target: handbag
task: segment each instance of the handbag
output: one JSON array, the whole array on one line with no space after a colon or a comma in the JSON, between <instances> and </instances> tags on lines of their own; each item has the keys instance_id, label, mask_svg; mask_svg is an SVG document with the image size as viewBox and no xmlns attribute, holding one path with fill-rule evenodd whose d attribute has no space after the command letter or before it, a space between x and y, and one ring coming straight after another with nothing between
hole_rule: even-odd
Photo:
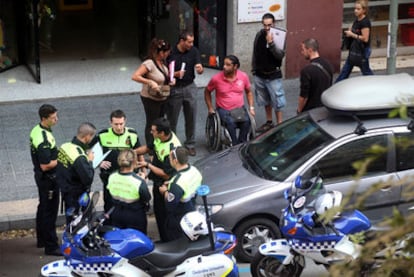
<instances>
[{"instance_id":1,"label":"handbag","mask_svg":"<svg viewBox=\"0 0 414 277\"><path fill-rule=\"evenodd\" d=\"M234 122L239 123L237 122L242 122L246 121L246 109L245 111L244 107L241 107L230 110L230 114L234 121Z\"/></svg>"},{"instance_id":2,"label":"handbag","mask_svg":"<svg viewBox=\"0 0 414 277\"><path fill-rule=\"evenodd\" d=\"M365 47L362 41L355 39L354 39L350 45L349 54L348 58L351 65L360 67L362 64L365 58L364 54L365 50Z\"/></svg>"},{"instance_id":3,"label":"handbag","mask_svg":"<svg viewBox=\"0 0 414 277\"><path fill-rule=\"evenodd\" d=\"M170 95L171 88L169 84L168 86L168 77L166 73L159 67L155 60L153 60L153 62L159 71L164 75L165 79L164 84L160 86L160 89L153 89L149 88L148 91L151 96L156 97L162 98L167 97Z\"/></svg>"},{"instance_id":4,"label":"handbag","mask_svg":"<svg viewBox=\"0 0 414 277\"><path fill-rule=\"evenodd\" d=\"M170 94L170 86L168 85L162 85L158 88L160 89L153 89L149 87L148 90L148 92L151 96L161 98L168 97Z\"/></svg>"}]
</instances>

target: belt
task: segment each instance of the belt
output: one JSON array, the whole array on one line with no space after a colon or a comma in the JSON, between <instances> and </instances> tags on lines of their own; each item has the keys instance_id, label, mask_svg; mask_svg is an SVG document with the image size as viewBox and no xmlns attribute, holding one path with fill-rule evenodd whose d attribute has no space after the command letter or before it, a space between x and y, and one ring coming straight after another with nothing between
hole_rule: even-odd
<instances>
[{"instance_id":1,"label":"belt","mask_svg":"<svg viewBox=\"0 0 414 277\"><path fill-rule=\"evenodd\" d=\"M280 71L280 67L276 67L275 70L269 71L259 71L259 74L264 75L271 75L279 71Z\"/></svg>"},{"instance_id":2,"label":"belt","mask_svg":"<svg viewBox=\"0 0 414 277\"><path fill-rule=\"evenodd\" d=\"M180 83L176 83L174 87L178 88L182 88L187 86L193 83L194 82L184 82Z\"/></svg>"}]
</instances>

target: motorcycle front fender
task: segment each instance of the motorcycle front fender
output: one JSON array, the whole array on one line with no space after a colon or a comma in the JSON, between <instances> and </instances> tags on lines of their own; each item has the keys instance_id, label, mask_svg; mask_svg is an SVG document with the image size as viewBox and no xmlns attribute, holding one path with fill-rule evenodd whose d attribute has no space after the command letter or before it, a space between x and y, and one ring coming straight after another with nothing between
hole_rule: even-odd
<instances>
[{"instance_id":1,"label":"motorcycle front fender","mask_svg":"<svg viewBox=\"0 0 414 277\"><path fill-rule=\"evenodd\" d=\"M71 269L67 266L67 262L64 260L59 260L57 261L51 262L45 265L41 268L41 276L45 277L52 276L65 276L69 277L73 276L71 273Z\"/></svg>"},{"instance_id":2,"label":"motorcycle front fender","mask_svg":"<svg viewBox=\"0 0 414 277\"><path fill-rule=\"evenodd\" d=\"M289 244L286 239L280 239L276 240L273 240L264 244L260 245L259 250L260 254L272 257L280 261L281 263L286 265L291 263L291 262L294 257L295 256L291 254L291 248Z\"/></svg>"}]
</instances>

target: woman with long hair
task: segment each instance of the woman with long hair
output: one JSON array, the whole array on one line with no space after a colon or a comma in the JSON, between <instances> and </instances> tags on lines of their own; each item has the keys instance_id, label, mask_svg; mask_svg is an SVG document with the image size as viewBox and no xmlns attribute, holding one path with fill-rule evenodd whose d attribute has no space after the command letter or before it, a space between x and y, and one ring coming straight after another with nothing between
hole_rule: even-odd
<instances>
[{"instance_id":1,"label":"woman with long hair","mask_svg":"<svg viewBox=\"0 0 414 277\"><path fill-rule=\"evenodd\" d=\"M132 80L143 84L143 86L140 94L146 116L145 136L147 145L153 142L153 138L150 132L152 122L156 119L164 116L164 108L167 98L167 97L160 93L161 89L164 85L173 85L169 77L169 70L166 64L166 59L169 55L171 50L171 45L163 39L153 38L150 43L147 57L133 74Z\"/></svg>"},{"instance_id":2,"label":"woman with long hair","mask_svg":"<svg viewBox=\"0 0 414 277\"><path fill-rule=\"evenodd\" d=\"M364 0L356 0L354 8L354 13L356 17L355 21L353 22L352 27L344 31L344 35L351 40L356 40L362 43L363 47L363 58L361 63L357 65L351 62L349 56L346 60L344 65L338 77L335 82L338 82L344 79L348 78L354 66L358 66L360 68L362 75L373 75L372 71L369 64L369 58L371 54L371 50L370 46L371 40L371 23L367 15L368 11L368 1Z\"/></svg>"}]
</instances>

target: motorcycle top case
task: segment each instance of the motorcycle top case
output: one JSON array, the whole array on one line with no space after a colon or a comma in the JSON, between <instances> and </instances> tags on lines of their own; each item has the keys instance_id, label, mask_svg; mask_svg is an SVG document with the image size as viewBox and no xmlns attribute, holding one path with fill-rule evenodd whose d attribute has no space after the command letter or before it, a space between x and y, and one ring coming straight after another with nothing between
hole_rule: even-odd
<instances>
[{"instance_id":1,"label":"motorcycle top case","mask_svg":"<svg viewBox=\"0 0 414 277\"><path fill-rule=\"evenodd\" d=\"M144 255L154 250L154 245L152 241L145 235L141 232L137 230L133 229L118 229L116 230L105 233L104 237L110 244L112 249L116 252L121 256L130 259L139 256Z\"/></svg>"}]
</instances>

